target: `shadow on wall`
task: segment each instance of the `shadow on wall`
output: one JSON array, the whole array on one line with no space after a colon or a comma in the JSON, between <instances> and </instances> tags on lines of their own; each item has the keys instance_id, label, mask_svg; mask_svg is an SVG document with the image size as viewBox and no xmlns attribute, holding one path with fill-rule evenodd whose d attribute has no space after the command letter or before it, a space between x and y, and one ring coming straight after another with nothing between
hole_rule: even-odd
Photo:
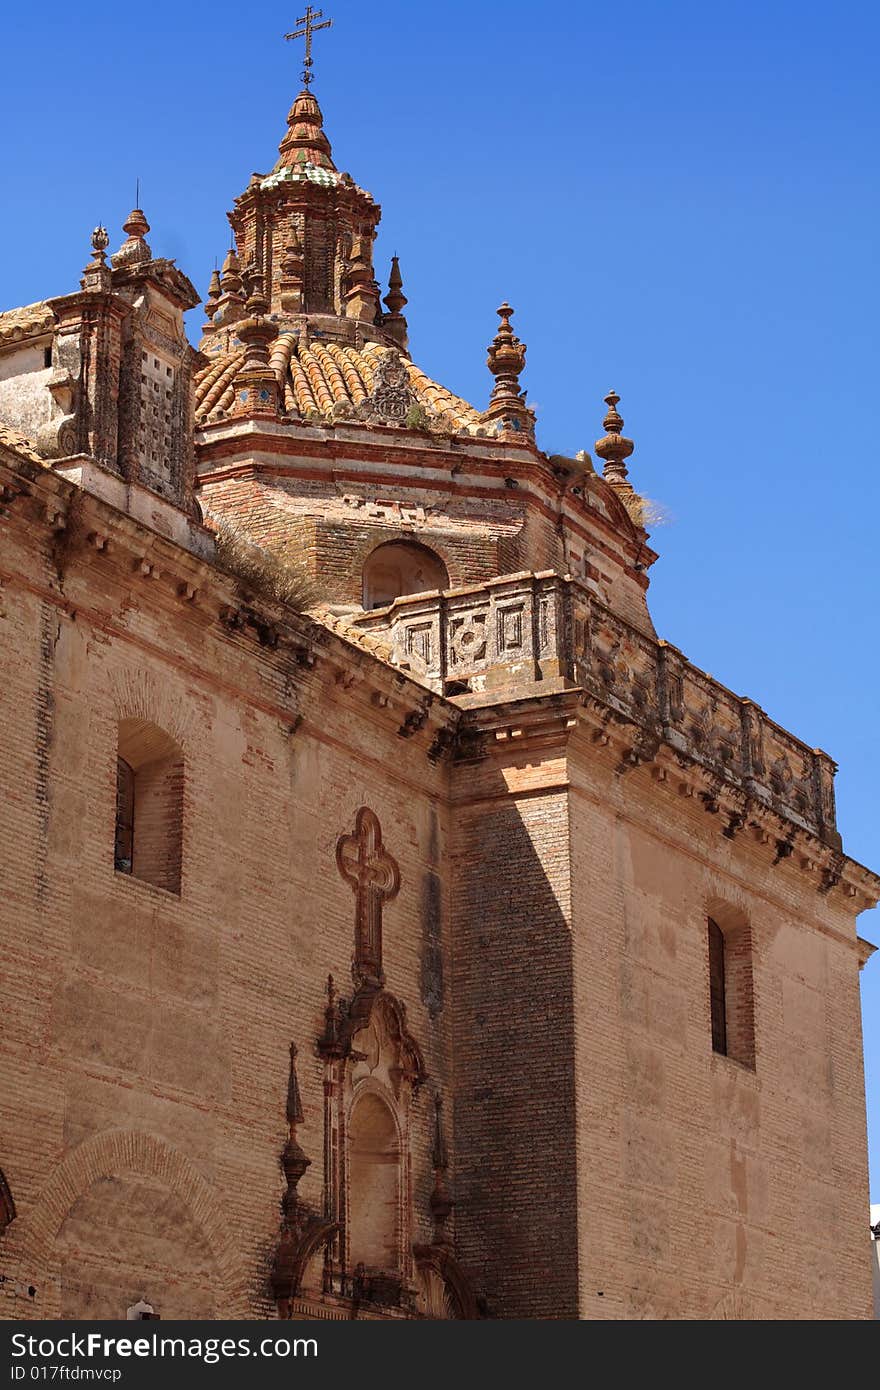
<instances>
[{"instance_id":1,"label":"shadow on wall","mask_svg":"<svg viewBox=\"0 0 880 1390\"><path fill-rule=\"evenodd\" d=\"M570 925L560 904L569 902L568 809L564 793L511 800L499 770L497 791L507 798L494 806L463 807L455 823L453 860L456 870L452 913L454 1044L456 1075L455 1126L455 1221L458 1255L489 1298L491 1312L499 1317L576 1318L578 1314L577 1202L574 1083L573 961Z\"/></svg>"}]
</instances>

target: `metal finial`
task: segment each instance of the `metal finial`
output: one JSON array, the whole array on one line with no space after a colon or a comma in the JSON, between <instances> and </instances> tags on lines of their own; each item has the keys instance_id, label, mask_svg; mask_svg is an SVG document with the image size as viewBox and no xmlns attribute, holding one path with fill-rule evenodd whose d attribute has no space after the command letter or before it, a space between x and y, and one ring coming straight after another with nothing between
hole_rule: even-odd
<instances>
[{"instance_id":1,"label":"metal finial","mask_svg":"<svg viewBox=\"0 0 880 1390\"><path fill-rule=\"evenodd\" d=\"M304 87L308 88L312 81L312 74L313 62L311 54L312 37L315 32L332 27L333 21L329 19L320 24L313 21L321 19L323 14L321 10L313 11L311 6L307 6L305 15L296 20L297 25L301 26L294 31L284 35L285 40L294 40L301 37L305 37L305 56L302 77Z\"/></svg>"}]
</instances>

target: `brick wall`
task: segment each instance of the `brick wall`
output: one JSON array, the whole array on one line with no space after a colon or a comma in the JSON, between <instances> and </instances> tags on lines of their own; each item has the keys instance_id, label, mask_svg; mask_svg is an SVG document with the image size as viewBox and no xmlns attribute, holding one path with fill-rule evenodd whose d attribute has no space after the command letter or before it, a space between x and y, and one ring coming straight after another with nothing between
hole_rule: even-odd
<instances>
[{"instance_id":1,"label":"brick wall","mask_svg":"<svg viewBox=\"0 0 880 1390\"><path fill-rule=\"evenodd\" d=\"M413 1239L428 1241L434 1089L444 1092L456 1250L491 1312L503 1317L869 1317L871 1298L865 1248L866 1153L853 900L823 881L806 852L783 856L745 831L728 835L668 750L644 765L621 759L610 733L573 694L499 705L467 715L486 731L457 764L427 756L437 732L453 728L452 707L436 698L414 734L405 721L424 693L362 652L289 616L294 641L234 621L235 584L151 534L149 575L133 558L146 544L133 521L86 497L60 537L49 530L45 477L9 506L0 533L0 634L4 868L0 1160L19 1211L0 1248L4 1313L117 1317L143 1294L166 1316L272 1316L268 1277L277 1238L289 1041L296 1041L304 1117L296 1135L311 1162L298 1191L316 1211L322 1205L324 1064L316 1052L328 972L350 994L355 895L335 867L336 845L364 804L375 810L402 883L383 920L386 985L403 1003L430 1076L410 1110ZM113 871L113 840L119 727L160 729L182 753L184 789L179 894ZM755 1069L711 1052L706 916L750 925Z\"/></svg>"},{"instance_id":2,"label":"brick wall","mask_svg":"<svg viewBox=\"0 0 880 1390\"><path fill-rule=\"evenodd\" d=\"M870 1315L863 1232L866 1173L855 932L842 900L830 900L786 861L776 864L745 837L724 838L716 817L654 780L646 767L621 776L600 748L584 743L571 748L571 803L579 1221L582 1316L634 1318L846 1318ZM706 915L751 936L755 1069L712 1052Z\"/></svg>"},{"instance_id":3,"label":"brick wall","mask_svg":"<svg viewBox=\"0 0 880 1390\"><path fill-rule=\"evenodd\" d=\"M145 581L113 540L99 555L82 540L69 546L62 580L31 516L26 529L4 528L0 543L2 660L3 794L0 815L10 868L4 880L0 1158L20 1213L4 1239L3 1266L37 1287L33 1316L119 1316L144 1293L165 1316L271 1315L268 1275L278 1231L289 1041L299 1043L304 1119L298 1138L312 1162L299 1193L318 1211L322 1201L323 1069L313 1045L322 1027L327 973L349 994L355 898L334 863L336 842L364 803L379 814L387 849L401 865L401 891L385 912L385 969L437 1086L449 1086L448 1004L429 1010L426 959L436 975L445 955L445 894L425 891L445 853L446 818L438 795L443 773L426 759L431 729L406 740L397 735L405 713L389 691L374 702L362 676L339 682L340 669L323 656L312 668L220 623L217 600L181 601L173 572ZM120 721L148 721L167 733L183 752L185 794L179 895L113 870L117 740ZM428 1088L412 1109L413 1239L429 1241L433 1104Z\"/></svg>"},{"instance_id":4,"label":"brick wall","mask_svg":"<svg viewBox=\"0 0 880 1390\"><path fill-rule=\"evenodd\" d=\"M461 768L455 780L459 802L454 823L453 992L456 1099L455 1224L458 1250L498 1317L577 1317L576 1178L573 1055L572 972L567 798L563 790L541 791L548 767L538 777L514 765L503 770L495 765Z\"/></svg>"}]
</instances>

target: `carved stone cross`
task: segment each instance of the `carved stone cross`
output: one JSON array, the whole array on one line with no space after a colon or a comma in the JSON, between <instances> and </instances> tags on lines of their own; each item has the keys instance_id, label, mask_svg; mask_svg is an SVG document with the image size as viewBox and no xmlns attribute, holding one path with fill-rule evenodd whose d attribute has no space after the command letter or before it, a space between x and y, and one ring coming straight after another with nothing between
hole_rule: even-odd
<instances>
[{"instance_id":1,"label":"carved stone cross","mask_svg":"<svg viewBox=\"0 0 880 1390\"><path fill-rule=\"evenodd\" d=\"M357 811L354 834L341 837L337 843L336 858L340 873L351 884L356 896L355 940L355 972L363 980L382 982L382 913L384 902L396 896L400 886L399 866L383 847L380 823L375 813L365 806Z\"/></svg>"}]
</instances>

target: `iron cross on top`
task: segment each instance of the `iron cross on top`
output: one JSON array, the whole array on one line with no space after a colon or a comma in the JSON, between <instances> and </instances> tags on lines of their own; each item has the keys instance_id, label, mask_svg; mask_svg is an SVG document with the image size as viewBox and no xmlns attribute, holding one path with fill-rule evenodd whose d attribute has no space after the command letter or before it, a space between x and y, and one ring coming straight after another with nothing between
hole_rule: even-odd
<instances>
[{"instance_id":1,"label":"iron cross on top","mask_svg":"<svg viewBox=\"0 0 880 1390\"><path fill-rule=\"evenodd\" d=\"M319 23L313 22L322 18L322 10L313 11L311 6L307 6L305 15L297 19L296 23L299 27L294 31L284 36L287 41L305 37L305 57L302 78L306 88L311 83L313 62L311 54L312 35L315 32L332 27L332 19Z\"/></svg>"},{"instance_id":2,"label":"iron cross on top","mask_svg":"<svg viewBox=\"0 0 880 1390\"><path fill-rule=\"evenodd\" d=\"M352 886L356 896L355 949L355 970L361 978L382 982L382 913L384 902L395 897L400 887L399 866L383 847L380 823L375 813L365 806L357 811L354 834L341 837L337 844L337 864L341 874Z\"/></svg>"}]
</instances>

